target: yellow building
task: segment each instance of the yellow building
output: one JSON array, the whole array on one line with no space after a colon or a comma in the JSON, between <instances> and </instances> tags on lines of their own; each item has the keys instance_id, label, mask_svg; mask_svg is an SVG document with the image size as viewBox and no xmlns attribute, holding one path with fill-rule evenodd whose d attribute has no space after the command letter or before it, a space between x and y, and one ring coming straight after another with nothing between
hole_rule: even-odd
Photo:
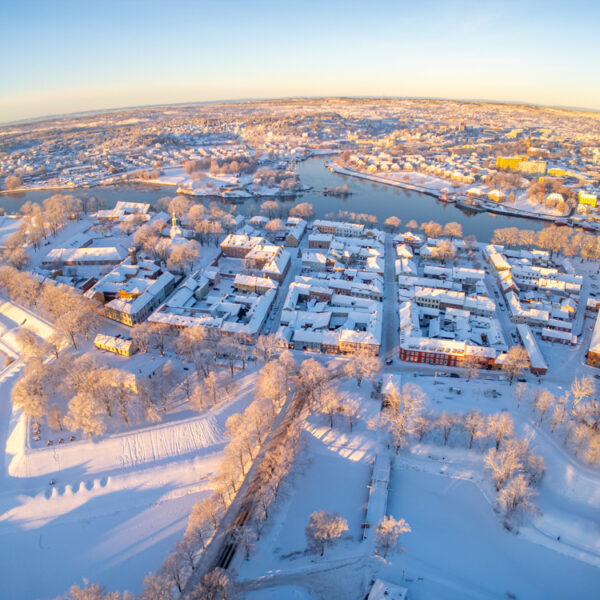
<instances>
[{"instance_id":1,"label":"yellow building","mask_svg":"<svg viewBox=\"0 0 600 600\"><path fill-rule=\"evenodd\" d=\"M528 157L524 155L519 155L512 157L505 157L497 156L496 163L496 168L500 169L509 170L518 170L521 162L528 160Z\"/></svg>"},{"instance_id":2,"label":"yellow building","mask_svg":"<svg viewBox=\"0 0 600 600\"><path fill-rule=\"evenodd\" d=\"M579 205L585 205L590 206L595 208L597 203L597 195L587 192L580 190L578 194Z\"/></svg>"},{"instance_id":3,"label":"yellow building","mask_svg":"<svg viewBox=\"0 0 600 600\"><path fill-rule=\"evenodd\" d=\"M543 175L546 171L546 161L535 161L521 161L518 166L518 170L523 173L532 174L539 174Z\"/></svg>"},{"instance_id":4,"label":"yellow building","mask_svg":"<svg viewBox=\"0 0 600 600\"><path fill-rule=\"evenodd\" d=\"M133 341L129 339L102 334L97 334L94 340L94 344L96 348L114 353L120 355L128 357L135 353L136 347Z\"/></svg>"},{"instance_id":5,"label":"yellow building","mask_svg":"<svg viewBox=\"0 0 600 600\"><path fill-rule=\"evenodd\" d=\"M548 176L555 177L563 177L566 175L566 171L561 168L555 167L553 168L549 168L547 172Z\"/></svg>"}]
</instances>

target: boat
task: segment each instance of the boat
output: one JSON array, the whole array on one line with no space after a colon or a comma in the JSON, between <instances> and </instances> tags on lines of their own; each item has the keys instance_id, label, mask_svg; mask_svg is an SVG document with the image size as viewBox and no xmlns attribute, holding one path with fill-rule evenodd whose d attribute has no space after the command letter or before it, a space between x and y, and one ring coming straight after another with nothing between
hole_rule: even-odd
<instances>
[{"instance_id":1,"label":"boat","mask_svg":"<svg viewBox=\"0 0 600 600\"><path fill-rule=\"evenodd\" d=\"M554 225L557 226L569 226L569 222L566 220L562 219L558 219L554 221Z\"/></svg>"}]
</instances>

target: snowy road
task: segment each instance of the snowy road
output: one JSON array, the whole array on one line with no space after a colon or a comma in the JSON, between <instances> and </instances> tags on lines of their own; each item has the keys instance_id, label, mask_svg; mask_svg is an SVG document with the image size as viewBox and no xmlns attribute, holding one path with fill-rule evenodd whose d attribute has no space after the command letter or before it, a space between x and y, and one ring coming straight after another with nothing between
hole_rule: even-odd
<instances>
[{"instance_id":1,"label":"snowy road","mask_svg":"<svg viewBox=\"0 0 600 600\"><path fill-rule=\"evenodd\" d=\"M398 310L397 289L394 270L396 253L393 244L392 234L386 232L385 243L385 260L384 283L383 315L382 326L382 346L380 354L382 358L394 358L398 355L396 351L398 344L398 321L399 323Z\"/></svg>"}]
</instances>

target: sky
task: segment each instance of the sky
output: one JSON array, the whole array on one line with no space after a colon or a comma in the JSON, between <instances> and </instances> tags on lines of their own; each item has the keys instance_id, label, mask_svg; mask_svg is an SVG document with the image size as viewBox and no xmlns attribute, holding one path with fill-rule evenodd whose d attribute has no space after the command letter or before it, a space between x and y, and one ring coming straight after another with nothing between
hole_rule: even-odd
<instances>
[{"instance_id":1,"label":"sky","mask_svg":"<svg viewBox=\"0 0 600 600\"><path fill-rule=\"evenodd\" d=\"M600 0L507 0L495 3L490 0L319 0L0 0L0 123L55 114L133 106L235 99L311 96L396 96L494 100L600 109L600 34Z\"/></svg>"}]
</instances>

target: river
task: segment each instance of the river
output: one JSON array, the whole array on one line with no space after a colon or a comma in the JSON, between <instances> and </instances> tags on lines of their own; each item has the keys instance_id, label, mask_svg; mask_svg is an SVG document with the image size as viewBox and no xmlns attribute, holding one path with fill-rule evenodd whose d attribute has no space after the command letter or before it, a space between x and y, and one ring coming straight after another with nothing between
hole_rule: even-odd
<instances>
[{"instance_id":1,"label":"river","mask_svg":"<svg viewBox=\"0 0 600 600\"><path fill-rule=\"evenodd\" d=\"M494 229L511 226L526 229L540 230L546 225L542 221L484 213L472 213L463 211L452 204L445 204L428 195L352 177L332 173L324 167L325 158L314 157L297 164L297 171L303 184L310 186L315 189L279 202L287 208L301 202L309 202L314 206L316 217L323 218L330 214L336 218L339 210L375 215L380 225L390 216L395 215L405 223L414 218L418 223L433 220L443 224L454 220L462 225L464 236L474 234L479 241L487 241L491 239ZM40 202L54 193L74 194L80 198L94 196L101 199L105 208L112 208L118 200L154 203L162 197L175 195L175 188L168 186L152 186L141 184L123 184L112 186L99 186L88 189L66 190L58 192L36 191L12 195L0 195L0 206L10 213L18 211L25 201ZM236 205L237 211L246 215L259 214L260 205L268 198L253 198ZM337 186L346 183L352 195L344 198L328 196L323 196L320 190Z\"/></svg>"}]
</instances>

